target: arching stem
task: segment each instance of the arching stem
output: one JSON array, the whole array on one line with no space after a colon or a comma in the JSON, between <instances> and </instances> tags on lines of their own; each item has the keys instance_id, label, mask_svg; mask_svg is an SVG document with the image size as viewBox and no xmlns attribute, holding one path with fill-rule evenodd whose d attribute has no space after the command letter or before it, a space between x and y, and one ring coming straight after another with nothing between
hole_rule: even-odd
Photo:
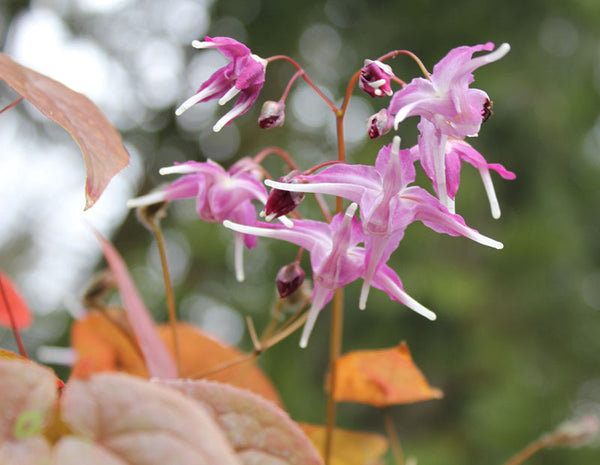
<instances>
[{"instance_id":1,"label":"arching stem","mask_svg":"<svg viewBox=\"0 0 600 465\"><path fill-rule=\"evenodd\" d=\"M0 277L0 292L2 295L3 302L9 316L11 327L20 353L24 358L29 358L26 351L18 329L16 323L8 298L5 291L2 277Z\"/></svg>"}]
</instances>

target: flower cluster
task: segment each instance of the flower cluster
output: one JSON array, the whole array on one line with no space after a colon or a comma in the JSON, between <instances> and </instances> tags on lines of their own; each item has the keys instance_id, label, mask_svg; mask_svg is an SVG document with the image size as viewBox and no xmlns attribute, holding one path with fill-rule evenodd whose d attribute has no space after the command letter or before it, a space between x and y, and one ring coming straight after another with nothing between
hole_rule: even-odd
<instances>
[{"instance_id":1,"label":"flower cluster","mask_svg":"<svg viewBox=\"0 0 600 465\"><path fill-rule=\"evenodd\" d=\"M293 170L277 182L267 178L266 184L272 188L269 197L260 180L264 170L259 167L259 157L241 159L227 171L210 160L204 163L188 162L160 170L161 174L177 173L184 176L160 191L131 201L130 206L187 198L196 198L198 216L206 221L219 222L236 232L236 244L255 245L257 236L273 238L293 243L310 253L313 284L312 304L301 339L301 346L305 346L318 315L337 290L360 278L363 282L358 307L365 309L370 288L375 287L387 293L391 298L432 320L437 316L405 293L398 275L386 263L399 246L409 224L419 221L436 232L465 237L485 246L501 249L503 245L468 226L463 218L455 212L455 197L459 187L462 162L467 162L479 170L489 200L493 218L499 218L500 210L489 172L494 171L507 180L516 176L501 165L488 163L464 138L478 136L481 125L491 114L491 100L485 91L470 87L475 69L504 57L511 48L506 43L494 50L492 42L481 45L455 48L434 67L431 74L422 67L425 77L418 77L407 83L397 78L385 60L403 52L392 52L377 60L365 60L363 68L355 75L359 88L373 97L391 97L390 104L369 118L366 131L371 139L383 136L411 116L420 116L418 143L412 147L403 149L398 135L379 150L373 165L332 164L319 171L317 166L304 172ZM230 38L206 38L204 42L194 41L195 48L216 48L232 61L202 84L197 93L178 108L176 113L180 114L197 103L218 98L221 105L240 93L234 108L218 121L213 129L218 131L249 110L257 98L265 79L266 64L282 56L263 59L251 53L246 46ZM329 222L298 217L291 221L284 217L299 205L306 193L335 195L351 202L344 212L339 211ZM292 83L300 75L312 86L311 82L294 60L284 57L298 68L280 101L267 101L258 120L262 129L283 126L286 95ZM288 295L303 281L304 273L296 262L280 270L277 280L281 295ZM422 187L415 185L417 160L431 182L435 196ZM258 221L253 200L265 205L261 214L267 221ZM236 264L238 278L242 278L241 259ZM338 118L342 112L327 101ZM283 224L272 224L268 221L280 217ZM391 86L396 82L402 87L394 92ZM328 99L315 87L321 98ZM490 52L473 57L477 52Z\"/></svg>"}]
</instances>

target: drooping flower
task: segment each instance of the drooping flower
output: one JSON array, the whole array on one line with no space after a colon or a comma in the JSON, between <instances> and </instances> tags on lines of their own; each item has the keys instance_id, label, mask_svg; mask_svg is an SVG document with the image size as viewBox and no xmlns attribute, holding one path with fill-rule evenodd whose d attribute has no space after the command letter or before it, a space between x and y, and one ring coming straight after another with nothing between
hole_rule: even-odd
<instances>
[{"instance_id":1,"label":"drooping flower","mask_svg":"<svg viewBox=\"0 0 600 465\"><path fill-rule=\"evenodd\" d=\"M415 179L414 161L416 152L412 150L400 150L400 139L397 135L391 143L380 150L374 166L338 164L328 167L318 174L296 176L296 183L288 184L267 180L266 184L276 189L293 191L330 194L345 198L359 204L363 231L365 235L366 267L359 305L361 309L365 309L368 292L378 268L385 264L402 239L409 224L419 220L434 231L455 236L462 235L481 244L499 249L503 247L501 243L485 236L467 226L461 216L451 213L433 196L419 186L409 186Z\"/></svg>"},{"instance_id":2,"label":"drooping flower","mask_svg":"<svg viewBox=\"0 0 600 465\"><path fill-rule=\"evenodd\" d=\"M473 58L473 54L480 51L490 51L494 49L494 44L490 42L474 46L463 46L453 49L438 63L434 66L433 73L427 78L416 77L408 85L394 93L387 111L394 116L394 124L397 128L399 123L409 116L419 115L431 122L443 134L460 139L478 134L484 114L486 101L490 102L488 94L482 90L468 87L474 80L473 71L486 64L499 60L510 51L510 44L504 43L493 52Z\"/></svg>"},{"instance_id":3,"label":"drooping flower","mask_svg":"<svg viewBox=\"0 0 600 465\"><path fill-rule=\"evenodd\" d=\"M302 284L305 278L305 272L301 267L299 262L296 261L282 267L278 272L276 278L276 284L280 298L283 298L288 296L295 292Z\"/></svg>"},{"instance_id":4,"label":"drooping flower","mask_svg":"<svg viewBox=\"0 0 600 465\"><path fill-rule=\"evenodd\" d=\"M334 292L357 279L365 276L365 266L366 250L356 245L365 239L360 223L354 215L357 205L353 202L343 214L337 214L330 224L312 220L293 220L293 228L288 228L279 224L259 223L255 226L246 226L227 221L222 224L237 232L278 239L293 243L309 251L314 283L311 308L303 330L300 343L301 347L306 347L311 332L319 313L332 298ZM407 306L418 313L432 320L436 318L435 314L417 302L405 293L399 278L393 270L386 265L381 265L372 278L372 285L383 290L393 299Z\"/></svg>"},{"instance_id":5,"label":"drooping flower","mask_svg":"<svg viewBox=\"0 0 600 465\"><path fill-rule=\"evenodd\" d=\"M262 129L270 129L283 126L285 119L285 105L282 101L277 102L268 100L263 105L258 119L259 127Z\"/></svg>"},{"instance_id":6,"label":"drooping flower","mask_svg":"<svg viewBox=\"0 0 600 465\"><path fill-rule=\"evenodd\" d=\"M366 59L359 78L359 88L368 94L372 97L383 97L384 95L391 96L393 93L391 89L390 81L395 76L390 66L377 60Z\"/></svg>"},{"instance_id":7,"label":"drooping flower","mask_svg":"<svg viewBox=\"0 0 600 465\"><path fill-rule=\"evenodd\" d=\"M427 78L416 78L403 88L395 93L388 108L388 114L394 117L394 124L396 128L401 121L408 117L418 115L422 117L419 127L421 134L420 146L430 151L438 197L450 212L454 212L454 202L447 190L445 161L446 143L449 137L460 139L477 136L483 120L490 116L490 99L485 91L468 87L474 80L473 71L486 64L499 60L510 51L510 44L504 43L490 53L473 58L473 54L480 51L490 51L494 49L494 44L490 42L482 45L458 47L452 50L438 63L434 66L433 73Z\"/></svg>"},{"instance_id":8,"label":"drooping flower","mask_svg":"<svg viewBox=\"0 0 600 465\"><path fill-rule=\"evenodd\" d=\"M206 81L201 85L196 94L187 100L177 108L176 115L180 115L197 103L219 98L219 104L223 105L239 94L238 98L232 109L216 122L212 129L217 133L225 126L230 124L233 119L246 113L256 100L264 83L267 61L251 52L245 45L233 39L226 37L219 37L211 38L207 36L204 41L193 41L192 46L199 49L216 48L232 62L218 70Z\"/></svg>"},{"instance_id":9,"label":"drooping flower","mask_svg":"<svg viewBox=\"0 0 600 465\"><path fill-rule=\"evenodd\" d=\"M505 179L512 180L517 177L514 173L506 169L500 164L488 163L481 154L465 141L449 137L446 141L443 154L445 171L443 174L447 195L453 206L460 181L460 172L462 163L467 162L479 170L488 198L493 218L498 219L501 214L500 209L490 174L490 170L494 170ZM418 124L421 131L419 139L418 150L420 162L423 169L432 182L434 189L439 196L440 188L436 168L436 157L442 156L438 146L439 142L435 136L435 130L427 120L423 120Z\"/></svg>"},{"instance_id":10,"label":"drooping flower","mask_svg":"<svg viewBox=\"0 0 600 465\"><path fill-rule=\"evenodd\" d=\"M260 216L265 218L267 222L275 218L289 213L295 209L300 204L304 198L304 192L293 192L285 190L272 189L264 208L260 213ZM297 170L293 170L286 175L280 178L278 182L287 183L292 183L297 182L296 177L301 173Z\"/></svg>"},{"instance_id":11,"label":"drooping flower","mask_svg":"<svg viewBox=\"0 0 600 465\"><path fill-rule=\"evenodd\" d=\"M370 138L374 139L386 134L390 131L392 126L392 122L388 115L387 109L384 108L370 117L367 122L367 132Z\"/></svg>"},{"instance_id":12,"label":"drooping flower","mask_svg":"<svg viewBox=\"0 0 600 465\"><path fill-rule=\"evenodd\" d=\"M256 165L248 158L242 158L227 171L219 164L209 159L205 162L190 161L161 169L159 174L182 174L183 176L159 191L128 201L127 205L131 208L162 202L186 198L196 198L196 210L199 217L207 222L222 222L228 219L242 224L253 225L256 221L256 210L251 200L257 200L263 204L267 201L267 192L257 175ZM235 242L235 259L236 277L240 282L244 279L242 258L243 244L250 248L255 247L257 239L255 236L236 233Z\"/></svg>"}]
</instances>

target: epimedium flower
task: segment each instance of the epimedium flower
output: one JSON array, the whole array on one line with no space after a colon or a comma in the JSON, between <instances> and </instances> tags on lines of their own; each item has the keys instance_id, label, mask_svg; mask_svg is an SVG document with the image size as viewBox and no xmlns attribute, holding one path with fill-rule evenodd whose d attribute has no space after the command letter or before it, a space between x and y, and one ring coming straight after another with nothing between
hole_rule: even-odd
<instances>
[{"instance_id":1,"label":"epimedium flower","mask_svg":"<svg viewBox=\"0 0 600 465\"><path fill-rule=\"evenodd\" d=\"M499 164L487 162L483 156L467 142L451 137L447 138L442 155L439 145L440 141L435 136L435 130L428 121L422 120L419 126L421 133L419 140L418 150L420 162L423 169L432 182L434 189L438 195L440 191L435 157L444 156L444 171L441 175L445 183L447 195L453 206L454 200L460 184L460 171L463 162L467 162L479 170L488 199L493 219L497 219L502 216L490 174L490 170L496 171L502 178L509 180L515 179L516 175Z\"/></svg>"},{"instance_id":2,"label":"epimedium flower","mask_svg":"<svg viewBox=\"0 0 600 465\"><path fill-rule=\"evenodd\" d=\"M359 205L366 252L365 258L366 266L359 304L360 309L365 308L369 290L378 269L386 263L392 253L398 246L408 225L418 220L437 232L457 236L464 236L481 244L498 249L504 247L501 243L485 236L467 226L461 216L451 213L439 200L419 186L409 186L416 178L414 162L418 152L414 149L400 150L400 138L395 135L393 142L380 150L374 166L338 164L326 168L318 174L295 176L295 183L283 183L267 180L266 184L276 189L298 192L325 193L345 198Z\"/></svg>"},{"instance_id":3,"label":"epimedium flower","mask_svg":"<svg viewBox=\"0 0 600 465\"><path fill-rule=\"evenodd\" d=\"M483 120L489 118L491 111L491 101L485 91L469 87L474 80L473 71L486 64L499 60L510 51L510 44L504 43L494 50L494 44L489 42L481 45L458 47L452 50L439 62L433 67L433 73L426 78L416 78L393 95L387 113L394 118L394 125L397 129L398 124L408 117L417 115L421 117L420 129L421 133L420 145L426 147L432 154L434 176L440 201L453 213L454 203L447 190L445 160L446 142L449 136L458 139L477 136ZM490 51L490 53L473 58L473 54L482 51Z\"/></svg>"},{"instance_id":4,"label":"epimedium flower","mask_svg":"<svg viewBox=\"0 0 600 465\"><path fill-rule=\"evenodd\" d=\"M196 213L204 221L221 223L225 220L231 220L241 224L252 225L256 223L256 210L251 201L256 200L265 205L267 198L267 192L258 174L257 166L250 158L244 157L237 162L227 171L219 164L209 159L205 162L190 161L163 168L158 172L162 175L171 174L182 174L180 178L158 191L128 201L127 206L132 208L185 198L196 198ZM239 233L235 234L235 262L236 276L239 281L244 281L243 264L243 245L250 249L256 246L257 240L255 236Z\"/></svg>"},{"instance_id":5,"label":"epimedium flower","mask_svg":"<svg viewBox=\"0 0 600 465\"><path fill-rule=\"evenodd\" d=\"M357 245L364 240L364 233L360 223L355 216L356 203L352 203L343 214L336 214L330 224L312 220L292 220L294 227L288 228L279 224L259 223L252 227L225 220L224 226L240 233L273 238L293 243L309 251L314 283L311 306L301 337L300 346L305 348L319 313L332 298L334 292L359 278L365 278L365 269L366 249ZM436 315L409 296L404 290L397 274L384 263L377 269L372 278L372 285L386 292L390 298L403 304L429 319L434 320Z\"/></svg>"},{"instance_id":6,"label":"epimedium flower","mask_svg":"<svg viewBox=\"0 0 600 465\"><path fill-rule=\"evenodd\" d=\"M223 105L239 94L238 98L232 109L216 122L212 129L217 133L225 126L230 124L233 119L246 113L255 102L264 83L267 60L251 53L250 49L243 44L231 38L225 37L210 37L206 36L204 41L193 41L192 46L198 49L216 48L232 62L218 70L206 81L202 84L196 93L177 108L176 115L180 115L197 103L219 98L218 104Z\"/></svg>"},{"instance_id":7,"label":"epimedium flower","mask_svg":"<svg viewBox=\"0 0 600 465\"><path fill-rule=\"evenodd\" d=\"M463 46L453 49L439 62L433 67L433 73L426 78L416 77L407 85L395 93L387 110L394 115L394 127L409 116L419 115L430 121L442 133L460 139L478 134L486 107L490 101L489 96L482 90L468 87L474 81L473 70L500 59L510 51L510 44L504 43L494 50L493 42L474 46ZM482 51L492 51L490 53L473 58L473 54Z\"/></svg>"}]
</instances>

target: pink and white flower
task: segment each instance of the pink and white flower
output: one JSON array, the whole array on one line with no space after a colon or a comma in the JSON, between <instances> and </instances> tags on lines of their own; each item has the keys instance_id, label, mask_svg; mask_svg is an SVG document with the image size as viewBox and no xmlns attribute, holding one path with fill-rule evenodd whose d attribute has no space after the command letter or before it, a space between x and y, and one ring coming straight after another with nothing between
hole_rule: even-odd
<instances>
[{"instance_id":1,"label":"pink and white flower","mask_svg":"<svg viewBox=\"0 0 600 465\"><path fill-rule=\"evenodd\" d=\"M256 165L248 158L242 158L227 171L220 165L210 159L205 162L190 161L161 169L159 174L179 174L183 175L177 180L156 192L128 201L127 205L131 208L167 201L172 201L185 198L196 198L196 211L199 217L207 222L216 222L221 223L226 220L231 220L242 224L255 225L257 213L252 201L256 200L265 205L267 198L267 193L265 188L257 174ZM236 276L239 281L244 281L242 246L249 248L255 247L257 240L255 236L236 233L235 242L235 260Z\"/></svg>"},{"instance_id":2,"label":"pink and white flower","mask_svg":"<svg viewBox=\"0 0 600 465\"><path fill-rule=\"evenodd\" d=\"M232 109L216 122L212 129L217 133L225 126L229 125L233 119L246 113L255 102L265 81L266 60L254 54L243 44L233 39L226 37L219 37L211 38L207 36L204 41L193 41L192 46L199 49L216 48L232 62L218 70L205 82L201 86L196 93L177 108L176 115L180 115L197 103L219 98L219 105L223 105L239 94L238 98Z\"/></svg>"},{"instance_id":3,"label":"pink and white flower","mask_svg":"<svg viewBox=\"0 0 600 465\"><path fill-rule=\"evenodd\" d=\"M474 81L473 70L500 59L510 51L510 44L504 43L490 53L472 58L473 54L480 51L490 51L494 49L494 44L489 42L481 45L457 47L449 52L433 69L433 73L427 78L415 78L403 88L394 93L388 108L389 113L394 115L394 124L396 128L400 122L408 117L418 115L431 122L443 134L460 139L470 136L477 136L484 116L484 105L490 98L483 90L468 87Z\"/></svg>"},{"instance_id":4,"label":"pink and white flower","mask_svg":"<svg viewBox=\"0 0 600 465\"><path fill-rule=\"evenodd\" d=\"M387 262L391 254L398 246L408 225L418 220L437 232L457 236L461 235L484 245L499 249L503 247L501 243L483 235L466 225L462 217L448 211L439 200L419 186L409 186L415 179L416 175L414 165L416 150L400 150L400 139L397 135L391 144L383 147L379 152L374 166L338 164L326 168L318 174L296 176L293 183L283 183L270 180L264 181L272 188L296 192L332 194L359 204L366 252L365 261L364 282L360 298L359 307L364 310L370 286L378 269Z\"/></svg>"},{"instance_id":5,"label":"pink and white flower","mask_svg":"<svg viewBox=\"0 0 600 465\"><path fill-rule=\"evenodd\" d=\"M336 291L359 278L365 278L365 260L368 252L357 244L364 241L364 234L360 223L354 215L358 205L352 203L343 214L336 215L330 224L312 220L293 220L293 228L288 228L280 224L258 223L254 226L248 226L225 221L223 225L237 232L278 239L293 243L309 251L314 283L311 308L301 336L300 347L306 347L311 332L319 313L332 298ZM389 294L390 298L403 304L420 314L431 320L436 319L436 315L409 296L403 289L401 281L395 272L385 264L377 269L372 278L372 285Z\"/></svg>"}]
</instances>

